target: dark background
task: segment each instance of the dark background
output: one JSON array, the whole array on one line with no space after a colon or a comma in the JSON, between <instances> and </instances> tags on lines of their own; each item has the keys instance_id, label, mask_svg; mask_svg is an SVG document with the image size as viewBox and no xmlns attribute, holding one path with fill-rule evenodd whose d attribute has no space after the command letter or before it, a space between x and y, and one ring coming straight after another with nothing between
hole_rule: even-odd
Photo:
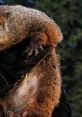
<instances>
[{"instance_id":1,"label":"dark background","mask_svg":"<svg viewBox=\"0 0 82 117\"><path fill-rule=\"evenodd\" d=\"M35 6L35 8L40 10L46 13L49 17L53 18L56 23L60 26L64 36L64 39L61 44L58 45L58 54L60 55L61 63L61 67L63 83L63 86L65 89L66 96L70 104L72 109L72 113L73 117L82 117L82 0L7 0L5 1L1 0L2 4L21 4L27 6L29 6L31 2L31 7Z\"/></svg>"}]
</instances>

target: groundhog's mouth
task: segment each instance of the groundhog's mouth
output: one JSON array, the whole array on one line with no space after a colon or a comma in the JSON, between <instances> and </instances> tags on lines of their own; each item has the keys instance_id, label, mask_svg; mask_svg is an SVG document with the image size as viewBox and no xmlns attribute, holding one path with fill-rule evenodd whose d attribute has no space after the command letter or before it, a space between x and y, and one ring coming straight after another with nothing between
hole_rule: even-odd
<instances>
[{"instance_id":1,"label":"groundhog's mouth","mask_svg":"<svg viewBox=\"0 0 82 117\"><path fill-rule=\"evenodd\" d=\"M21 79L21 76L25 74L27 70L29 73L31 69L40 61L48 54L50 49L48 48L50 47L44 47L44 50L39 52L39 53L36 57L34 53L32 56L31 56L27 58L27 53L25 53L26 50L28 46L26 45L29 45L29 42L27 42L27 39L22 42L10 48L5 50L5 51L0 52L0 97L6 96L5 95L9 90L13 88L14 84L19 80Z\"/></svg>"}]
</instances>

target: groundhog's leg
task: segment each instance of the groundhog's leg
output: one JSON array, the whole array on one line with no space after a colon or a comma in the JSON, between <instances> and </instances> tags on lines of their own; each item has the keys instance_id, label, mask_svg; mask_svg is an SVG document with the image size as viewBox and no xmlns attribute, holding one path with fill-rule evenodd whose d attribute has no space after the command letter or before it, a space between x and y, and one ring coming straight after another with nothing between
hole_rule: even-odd
<instances>
[{"instance_id":1,"label":"groundhog's leg","mask_svg":"<svg viewBox=\"0 0 82 117\"><path fill-rule=\"evenodd\" d=\"M31 35L31 39L30 44L27 50L28 56L31 56L33 53L34 52L36 56L38 54L39 50L43 50L43 46L47 44L47 35L43 32L33 32Z\"/></svg>"}]
</instances>

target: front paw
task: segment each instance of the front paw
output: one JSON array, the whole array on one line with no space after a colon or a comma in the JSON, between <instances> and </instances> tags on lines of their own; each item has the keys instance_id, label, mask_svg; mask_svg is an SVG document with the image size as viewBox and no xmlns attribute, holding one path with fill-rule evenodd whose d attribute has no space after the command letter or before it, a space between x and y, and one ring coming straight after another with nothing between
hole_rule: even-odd
<instances>
[{"instance_id":1,"label":"front paw","mask_svg":"<svg viewBox=\"0 0 82 117\"><path fill-rule=\"evenodd\" d=\"M43 50L43 48L41 44L36 42L37 43L31 43L27 50L26 49L27 55L27 56L31 56L34 52L35 56L37 56L40 50Z\"/></svg>"}]
</instances>

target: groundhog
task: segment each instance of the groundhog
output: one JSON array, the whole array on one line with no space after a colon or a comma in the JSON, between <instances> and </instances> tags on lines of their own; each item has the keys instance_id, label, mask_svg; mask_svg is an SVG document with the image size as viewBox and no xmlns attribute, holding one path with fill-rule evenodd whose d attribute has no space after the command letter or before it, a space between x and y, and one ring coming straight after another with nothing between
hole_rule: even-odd
<instances>
[{"instance_id":1,"label":"groundhog","mask_svg":"<svg viewBox=\"0 0 82 117\"><path fill-rule=\"evenodd\" d=\"M8 6L2 5L4 6L0 6L0 51L13 45L18 43L24 39L29 37L31 38L28 50L27 51L29 56L33 54L31 53L35 52L35 56L36 54L37 56L39 48L40 49L44 49L42 47L46 45L55 46L56 44L57 43L61 41L63 37L60 29L56 23L46 15L42 12L34 9L28 8L26 8L22 6L17 5L15 6Z\"/></svg>"},{"instance_id":2,"label":"groundhog","mask_svg":"<svg viewBox=\"0 0 82 117\"><path fill-rule=\"evenodd\" d=\"M4 96L3 99L0 99L0 117L47 117L51 117L53 109L58 105L60 97L61 91L61 82L60 67L58 57L56 53L56 49L54 48L57 44L59 42L62 40L62 34L60 29L53 20L40 11L35 10L33 9L27 8L20 6L16 5L18 6L0 6L0 51L1 51L10 47L20 42L25 39L30 40L27 46L27 48L28 56L32 56L34 53L38 56L39 55L39 51L40 49L46 52L42 59L28 72L28 70L22 75L21 80L15 84L13 89L9 91L9 93Z\"/></svg>"}]
</instances>

